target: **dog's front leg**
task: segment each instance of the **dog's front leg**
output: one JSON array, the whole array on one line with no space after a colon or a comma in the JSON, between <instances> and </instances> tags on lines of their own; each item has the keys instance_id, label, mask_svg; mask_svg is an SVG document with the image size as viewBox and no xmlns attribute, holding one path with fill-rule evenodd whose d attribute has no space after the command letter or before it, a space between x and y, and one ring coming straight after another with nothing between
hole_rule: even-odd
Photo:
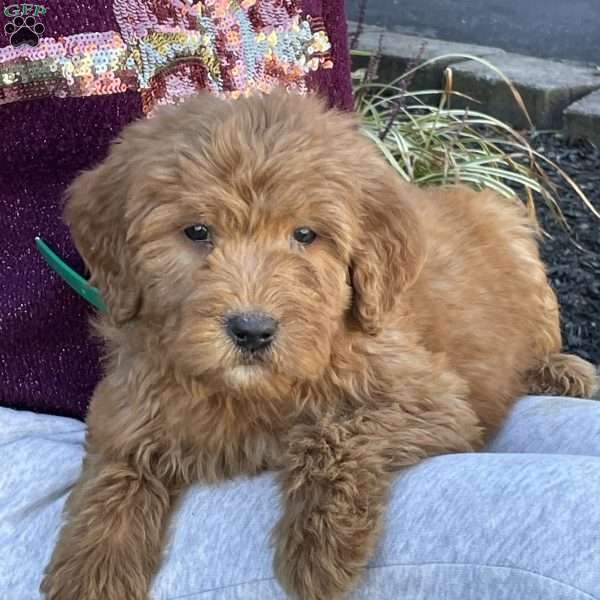
<instances>
[{"instance_id":1,"label":"dog's front leg","mask_svg":"<svg viewBox=\"0 0 600 600\"><path fill-rule=\"evenodd\" d=\"M298 426L291 432L287 463L281 475L281 482L285 513L272 534L275 547L275 570L279 581L290 595L297 600L338 600L348 591L365 566L376 542L391 476L385 470L383 461L366 447L363 440L358 440L341 424L330 423L322 426Z\"/></svg>"},{"instance_id":2,"label":"dog's front leg","mask_svg":"<svg viewBox=\"0 0 600 600\"><path fill-rule=\"evenodd\" d=\"M162 536L167 515L175 493L162 481L148 472L144 472L128 463L87 456L83 474L73 490L67 506L68 519L62 530L50 563L47 567L41 588L47 600L146 600L151 577L159 562Z\"/></svg>"},{"instance_id":3,"label":"dog's front leg","mask_svg":"<svg viewBox=\"0 0 600 600\"><path fill-rule=\"evenodd\" d=\"M473 450L480 443L481 433L476 416L461 398L451 398L452 402L431 402L429 408L418 414L406 412L394 405L366 410L347 419L316 422L312 425L298 425L291 431L285 467L281 474L284 514L273 533L275 548L275 569L278 579L291 596L299 600L337 600L344 597L358 580L374 549L379 534L393 472L429 456L448 452Z\"/></svg>"}]
</instances>

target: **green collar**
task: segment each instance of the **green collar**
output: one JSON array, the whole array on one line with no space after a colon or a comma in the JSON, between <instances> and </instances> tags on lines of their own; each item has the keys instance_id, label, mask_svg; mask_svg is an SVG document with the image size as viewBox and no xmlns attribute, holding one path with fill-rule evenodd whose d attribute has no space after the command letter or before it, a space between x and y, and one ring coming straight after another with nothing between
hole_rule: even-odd
<instances>
[{"instance_id":1,"label":"green collar","mask_svg":"<svg viewBox=\"0 0 600 600\"><path fill-rule=\"evenodd\" d=\"M107 308L100 292L97 288L90 285L88 281L66 264L40 237L35 237L36 246L49 266L73 289L81 296L99 310L103 312L107 312Z\"/></svg>"}]
</instances>

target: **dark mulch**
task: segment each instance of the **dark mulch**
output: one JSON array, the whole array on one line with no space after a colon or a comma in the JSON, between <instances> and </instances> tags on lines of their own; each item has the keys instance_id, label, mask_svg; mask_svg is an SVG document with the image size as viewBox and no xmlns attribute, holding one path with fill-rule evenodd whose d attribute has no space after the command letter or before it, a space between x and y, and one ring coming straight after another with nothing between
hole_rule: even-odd
<instances>
[{"instance_id":1,"label":"dark mulch","mask_svg":"<svg viewBox=\"0 0 600 600\"><path fill-rule=\"evenodd\" d=\"M543 227L553 237L543 240L541 250L553 286L558 295L562 313L562 327L566 351L574 353L600 365L600 220L596 218L569 187L559 176L549 172L552 181L559 186L560 204L564 215L571 228L570 234L561 227L548 208L540 204L538 210L538 216ZM569 143L562 135L545 133L536 135L531 141L533 147L554 161L572 177L587 195L595 207L600 213L600 150L587 142Z\"/></svg>"}]
</instances>

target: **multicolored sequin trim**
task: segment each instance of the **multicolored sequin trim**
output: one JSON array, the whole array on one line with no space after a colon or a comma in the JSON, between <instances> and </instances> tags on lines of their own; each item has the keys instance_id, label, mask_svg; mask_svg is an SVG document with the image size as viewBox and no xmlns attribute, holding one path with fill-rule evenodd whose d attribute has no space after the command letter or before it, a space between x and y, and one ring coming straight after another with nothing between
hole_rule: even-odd
<instances>
[{"instance_id":1,"label":"multicolored sequin trim","mask_svg":"<svg viewBox=\"0 0 600 600\"><path fill-rule=\"evenodd\" d=\"M306 74L320 68L332 68L331 46L321 19L302 18L298 0L205 0L192 5L181 0L114 0L113 9L121 32L85 33L59 38L42 38L38 46L0 47L0 104L48 96L66 97L111 94L132 90L141 92L143 111L150 114L157 105L176 102L205 88L214 93L236 97L257 90L268 91L278 84L301 93L306 90Z\"/></svg>"},{"instance_id":2,"label":"multicolored sequin trim","mask_svg":"<svg viewBox=\"0 0 600 600\"><path fill-rule=\"evenodd\" d=\"M55 39L50 38L42 39L37 47L22 46L17 48L11 46L0 48L0 104L21 100L49 96L68 97L118 93L137 88L137 74L126 67L128 50L120 35L114 32L81 34Z\"/></svg>"}]
</instances>

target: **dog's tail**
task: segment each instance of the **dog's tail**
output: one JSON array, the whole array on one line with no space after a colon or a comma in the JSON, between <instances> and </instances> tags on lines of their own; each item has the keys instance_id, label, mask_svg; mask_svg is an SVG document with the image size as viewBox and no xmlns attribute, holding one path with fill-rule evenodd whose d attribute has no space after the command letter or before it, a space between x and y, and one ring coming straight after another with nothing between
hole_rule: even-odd
<instances>
[{"instance_id":1,"label":"dog's tail","mask_svg":"<svg viewBox=\"0 0 600 600\"><path fill-rule=\"evenodd\" d=\"M547 356L538 367L528 373L528 391L533 394L545 395L568 396L586 398L592 398L600 388L599 376L596 367L587 361L574 355L562 353L555 353Z\"/></svg>"}]
</instances>

